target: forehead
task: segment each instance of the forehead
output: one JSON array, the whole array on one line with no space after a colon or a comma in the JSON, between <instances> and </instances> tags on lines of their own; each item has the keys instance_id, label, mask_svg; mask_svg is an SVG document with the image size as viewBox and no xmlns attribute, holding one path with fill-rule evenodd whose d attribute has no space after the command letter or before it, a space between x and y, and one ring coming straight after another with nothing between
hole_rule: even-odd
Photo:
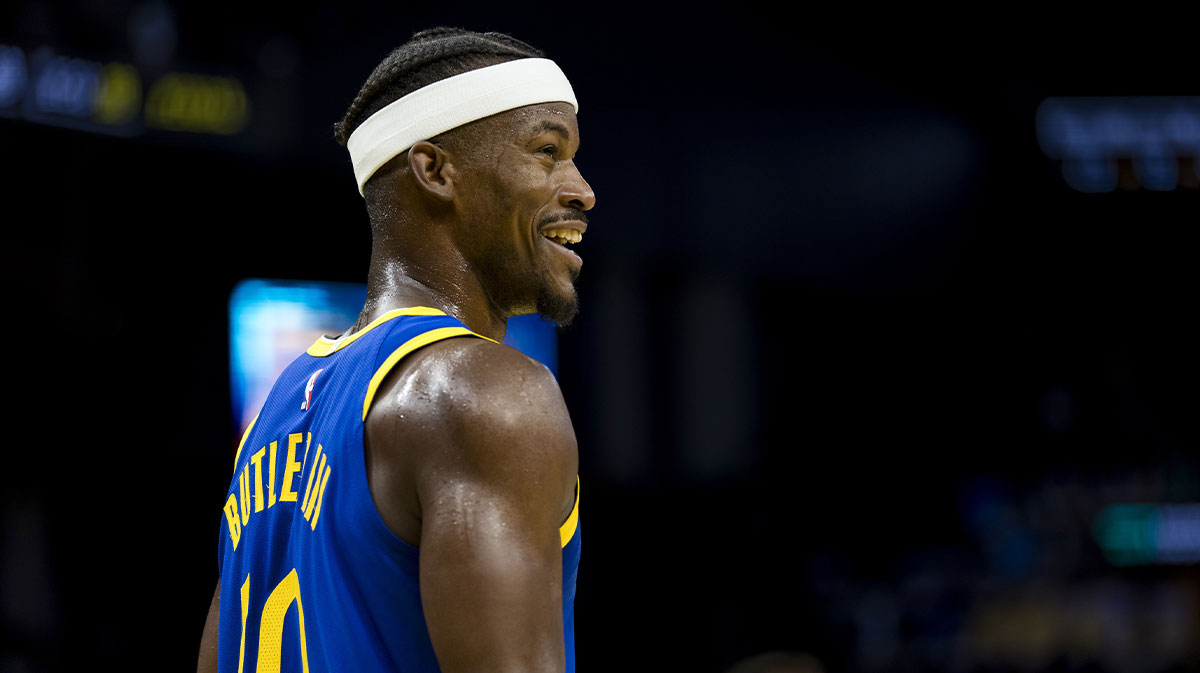
<instances>
[{"instance_id":1,"label":"forehead","mask_svg":"<svg viewBox=\"0 0 1200 673\"><path fill-rule=\"evenodd\" d=\"M565 102L533 104L515 109L502 114L503 122L514 133L520 135L534 135L546 131L560 131L572 138L578 138L578 124L574 106Z\"/></svg>"},{"instance_id":2,"label":"forehead","mask_svg":"<svg viewBox=\"0 0 1200 673\"><path fill-rule=\"evenodd\" d=\"M573 150L579 146L579 131L574 107L569 103L554 102L533 104L498 113L450 131L445 139L452 140L464 157L472 156L477 157L491 156L497 159L502 148L517 148L537 139L544 133L561 134Z\"/></svg>"}]
</instances>

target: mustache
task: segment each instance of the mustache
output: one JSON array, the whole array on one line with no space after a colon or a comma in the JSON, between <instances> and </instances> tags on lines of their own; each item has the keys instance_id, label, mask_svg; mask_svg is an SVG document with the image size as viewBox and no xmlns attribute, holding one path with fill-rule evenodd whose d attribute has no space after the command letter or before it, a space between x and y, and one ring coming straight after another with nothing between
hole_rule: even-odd
<instances>
[{"instance_id":1,"label":"mustache","mask_svg":"<svg viewBox=\"0 0 1200 673\"><path fill-rule=\"evenodd\" d=\"M585 224L589 223L586 214L582 211L567 211L569 212L560 213L548 216L539 222L539 228L558 222L569 221L577 221Z\"/></svg>"}]
</instances>

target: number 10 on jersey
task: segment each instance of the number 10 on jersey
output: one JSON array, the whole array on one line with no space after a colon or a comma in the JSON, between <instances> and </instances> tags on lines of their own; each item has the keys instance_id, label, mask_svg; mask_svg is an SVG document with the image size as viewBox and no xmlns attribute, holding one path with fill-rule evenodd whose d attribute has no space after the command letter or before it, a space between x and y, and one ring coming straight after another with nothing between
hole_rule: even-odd
<instances>
[{"instance_id":1,"label":"number 10 on jersey","mask_svg":"<svg viewBox=\"0 0 1200 673\"><path fill-rule=\"evenodd\" d=\"M256 673L279 673L281 667L283 627L285 617L293 600L297 608L300 652L303 673L309 673L304 615L297 572L294 567L272 591L265 602L260 618ZM248 574L240 590L241 624L241 638L239 651L238 672L244 673L247 618L250 610L250 575Z\"/></svg>"}]
</instances>

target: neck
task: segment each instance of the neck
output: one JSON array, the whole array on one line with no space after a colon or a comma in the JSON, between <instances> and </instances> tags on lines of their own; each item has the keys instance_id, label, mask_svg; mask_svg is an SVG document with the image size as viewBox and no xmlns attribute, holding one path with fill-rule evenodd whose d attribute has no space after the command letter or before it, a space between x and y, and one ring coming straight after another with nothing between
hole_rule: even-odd
<instances>
[{"instance_id":1,"label":"neck","mask_svg":"<svg viewBox=\"0 0 1200 673\"><path fill-rule=\"evenodd\" d=\"M494 308L487 299L487 295L474 276L466 271L467 264L420 264L392 254L384 254L373 246L372 258L369 272L367 297L362 310L351 331L357 331L375 319L394 309L416 306L425 306L443 311L461 321L472 331L498 341L503 339L508 318Z\"/></svg>"}]
</instances>

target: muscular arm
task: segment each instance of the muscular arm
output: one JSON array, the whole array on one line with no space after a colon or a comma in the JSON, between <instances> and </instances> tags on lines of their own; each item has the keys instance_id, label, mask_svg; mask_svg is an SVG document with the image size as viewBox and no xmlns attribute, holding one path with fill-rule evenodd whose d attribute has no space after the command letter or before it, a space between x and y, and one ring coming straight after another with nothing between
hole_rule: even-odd
<instances>
[{"instance_id":1,"label":"muscular arm","mask_svg":"<svg viewBox=\"0 0 1200 673\"><path fill-rule=\"evenodd\" d=\"M511 349L483 341L459 339L432 346L416 365L398 373L386 392L385 403L371 411L367 426L373 495L386 523L408 517L417 524L396 531L402 536L419 538L422 600L430 635L442 669L447 673L479 671L561 671L564 667L560 525L573 502L577 457L575 439L557 384L545 368Z\"/></svg>"}]
</instances>

